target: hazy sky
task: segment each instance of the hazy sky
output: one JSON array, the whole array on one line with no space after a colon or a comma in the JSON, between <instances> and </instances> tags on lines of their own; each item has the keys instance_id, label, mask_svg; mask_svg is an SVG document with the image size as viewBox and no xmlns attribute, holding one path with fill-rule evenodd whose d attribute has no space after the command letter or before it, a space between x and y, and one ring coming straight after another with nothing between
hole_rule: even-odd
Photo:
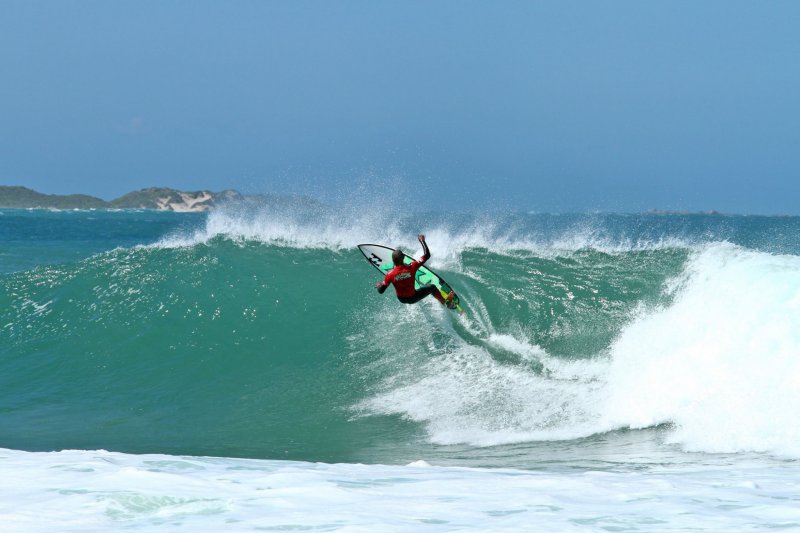
<instances>
[{"instance_id":1,"label":"hazy sky","mask_svg":"<svg viewBox=\"0 0 800 533\"><path fill-rule=\"evenodd\" d=\"M0 184L22 184L47 193L83 192L107 198L154 184L194 190L235 188L245 192L296 192L343 200L355 189L404 204L510 207L537 211L639 211L651 208L800 214L800 2L788 1L527 1L523 2L243 1L0 1Z\"/></svg>"}]
</instances>

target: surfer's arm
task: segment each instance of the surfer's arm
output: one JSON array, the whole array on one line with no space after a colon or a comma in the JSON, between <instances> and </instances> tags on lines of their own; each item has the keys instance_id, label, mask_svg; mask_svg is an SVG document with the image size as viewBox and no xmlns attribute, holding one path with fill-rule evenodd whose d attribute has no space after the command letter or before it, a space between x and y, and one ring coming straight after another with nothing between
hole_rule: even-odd
<instances>
[{"instance_id":1,"label":"surfer's arm","mask_svg":"<svg viewBox=\"0 0 800 533\"><path fill-rule=\"evenodd\" d=\"M394 269L385 275L384 280L375 285L377 291L382 295L394 279Z\"/></svg>"},{"instance_id":2,"label":"surfer's arm","mask_svg":"<svg viewBox=\"0 0 800 533\"><path fill-rule=\"evenodd\" d=\"M419 260L419 264L424 264L431 256L430 251L425 240L425 234L421 234L417 237L422 246L423 250L423 256Z\"/></svg>"}]
</instances>

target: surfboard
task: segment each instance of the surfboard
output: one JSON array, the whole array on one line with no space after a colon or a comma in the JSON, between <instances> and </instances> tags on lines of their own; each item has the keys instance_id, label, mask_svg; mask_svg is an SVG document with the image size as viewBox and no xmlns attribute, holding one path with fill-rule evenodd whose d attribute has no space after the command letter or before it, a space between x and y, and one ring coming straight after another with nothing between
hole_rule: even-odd
<instances>
[{"instance_id":1,"label":"surfboard","mask_svg":"<svg viewBox=\"0 0 800 533\"><path fill-rule=\"evenodd\" d=\"M357 246L366 259L384 276L395 267L392 258L393 249L385 246L373 244L361 244ZM449 284L440 276L424 265L423 265L416 271L415 282L415 288L418 289L423 285L431 283L438 288L444 298L453 290ZM462 314L465 313L460 305L459 296L455 294L452 300L446 306ZM410 264L414 259L404 253L404 264Z\"/></svg>"}]
</instances>

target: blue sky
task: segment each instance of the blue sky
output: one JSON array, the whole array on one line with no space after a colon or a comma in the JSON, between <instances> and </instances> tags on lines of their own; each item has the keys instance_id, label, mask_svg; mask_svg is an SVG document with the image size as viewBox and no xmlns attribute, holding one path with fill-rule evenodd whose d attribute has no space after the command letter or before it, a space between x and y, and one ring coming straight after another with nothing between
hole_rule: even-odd
<instances>
[{"instance_id":1,"label":"blue sky","mask_svg":"<svg viewBox=\"0 0 800 533\"><path fill-rule=\"evenodd\" d=\"M206 1L0 1L0 184L21 184L49 193L83 192L109 198L153 184L193 190L235 188L244 192L301 193L346 201L354 187L402 204L435 205L447 201L473 210L482 206L542 211L641 211L653 208L759 213L800 213L800 3L784 1L556 2Z\"/></svg>"}]
</instances>

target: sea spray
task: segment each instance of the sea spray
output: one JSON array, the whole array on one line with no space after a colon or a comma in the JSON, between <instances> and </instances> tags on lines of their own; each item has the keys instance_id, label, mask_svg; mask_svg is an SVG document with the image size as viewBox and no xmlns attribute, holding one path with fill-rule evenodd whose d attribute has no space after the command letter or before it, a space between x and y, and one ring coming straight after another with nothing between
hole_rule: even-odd
<instances>
[{"instance_id":1,"label":"sea spray","mask_svg":"<svg viewBox=\"0 0 800 533\"><path fill-rule=\"evenodd\" d=\"M425 233L436 258L449 268L457 268L461 252L471 249L487 249L495 253L529 251L543 257L589 249L610 253L690 247L708 241L708 236L692 231L692 225L682 224L675 234L664 234L655 216L647 219L617 215L527 215L515 213L487 213L476 215L457 213L446 216L437 213L409 214L379 203L370 202L368 207L334 206L292 199L274 200L260 203L228 204L208 214L206 224L195 231L174 231L160 240L163 246L188 246L222 236L233 240L256 241L295 248L347 250L360 243L372 243L402 246L412 253L419 247L415 236L421 232Z\"/></svg>"}]
</instances>

